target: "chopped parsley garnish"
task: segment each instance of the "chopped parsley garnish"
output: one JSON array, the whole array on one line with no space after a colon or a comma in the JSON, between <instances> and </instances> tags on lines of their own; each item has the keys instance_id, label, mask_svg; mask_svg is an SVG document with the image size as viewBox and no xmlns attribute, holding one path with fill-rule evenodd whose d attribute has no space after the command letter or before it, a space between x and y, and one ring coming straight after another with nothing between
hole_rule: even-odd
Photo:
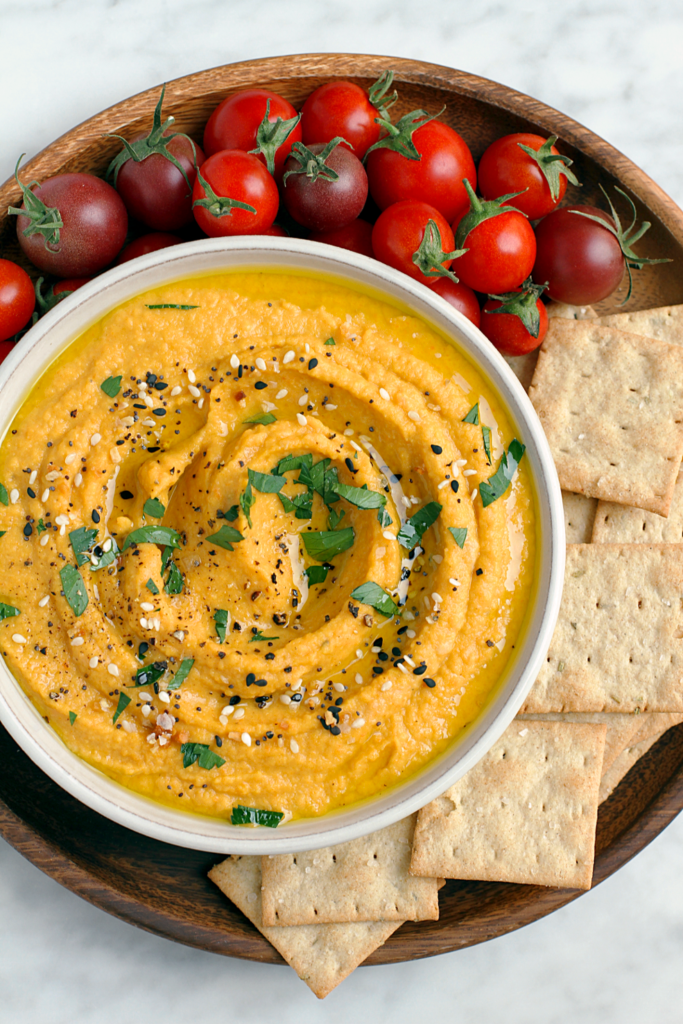
<instances>
[{"instance_id":1,"label":"chopped parsley garnish","mask_svg":"<svg viewBox=\"0 0 683 1024\"><path fill-rule=\"evenodd\" d=\"M112 398L116 397L120 389L122 379L122 375L114 377L110 376L100 384L100 388L108 397Z\"/></svg>"},{"instance_id":2,"label":"chopped parsley garnish","mask_svg":"<svg viewBox=\"0 0 683 1024\"><path fill-rule=\"evenodd\" d=\"M120 693L116 711L113 717L113 724L116 724L117 720L132 700L128 695L123 692Z\"/></svg>"},{"instance_id":3,"label":"chopped parsley garnish","mask_svg":"<svg viewBox=\"0 0 683 1024\"><path fill-rule=\"evenodd\" d=\"M247 520L247 522L250 528L253 526L250 514L251 509L255 503L255 497L250 483L248 483L244 492L240 495L239 504ZM227 527L222 527L223 531Z\"/></svg>"},{"instance_id":4,"label":"chopped parsley garnish","mask_svg":"<svg viewBox=\"0 0 683 1024\"><path fill-rule=\"evenodd\" d=\"M383 508L386 504L386 495L366 488L361 488L341 483L336 483L334 490L337 495L360 509L372 509Z\"/></svg>"},{"instance_id":5,"label":"chopped parsley garnish","mask_svg":"<svg viewBox=\"0 0 683 1024\"><path fill-rule=\"evenodd\" d=\"M167 662L163 661L149 664L138 669L134 678L133 689L155 684L165 673L167 666Z\"/></svg>"},{"instance_id":6,"label":"chopped parsley garnish","mask_svg":"<svg viewBox=\"0 0 683 1024\"><path fill-rule=\"evenodd\" d=\"M85 585L78 569L69 564L60 569L60 576L65 597L75 616L78 617L84 612L88 605L89 600Z\"/></svg>"},{"instance_id":7,"label":"chopped parsley garnish","mask_svg":"<svg viewBox=\"0 0 683 1024\"><path fill-rule=\"evenodd\" d=\"M457 545L462 549L467 537L468 529L461 527L456 528L452 527L448 527L449 532L451 533Z\"/></svg>"},{"instance_id":8,"label":"chopped parsley garnish","mask_svg":"<svg viewBox=\"0 0 683 1024\"><path fill-rule=\"evenodd\" d=\"M77 717L77 713L70 711L69 714L69 719L72 727Z\"/></svg>"},{"instance_id":9,"label":"chopped parsley garnish","mask_svg":"<svg viewBox=\"0 0 683 1024\"><path fill-rule=\"evenodd\" d=\"M479 425L480 421L479 412L479 405L477 402L469 411L466 415L462 420L462 422L477 425Z\"/></svg>"},{"instance_id":10,"label":"chopped parsley garnish","mask_svg":"<svg viewBox=\"0 0 683 1024\"><path fill-rule=\"evenodd\" d=\"M312 518L312 505L313 495L311 491L306 491L290 498L280 492L277 494L285 511L296 516L294 518L305 520Z\"/></svg>"},{"instance_id":11,"label":"chopped parsley garnish","mask_svg":"<svg viewBox=\"0 0 683 1024\"><path fill-rule=\"evenodd\" d=\"M340 530L303 532L301 536L308 555L317 561L324 562L333 558L353 545L355 538L355 532L351 526Z\"/></svg>"},{"instance_id":12,"label":"chopped parsley garnish","mask_svg":"<svg viewBox=\"0 0 683 1024\"><path fill-rule=\"evenodd\" d=\"M247 424L255 424L268 425L276 421L277 417L270 412L264 412L245 419L243 422Z\"/></svg>"},{"instance_id":13,"label":"chopped parsley garnish","mask_svg":"<svg viewBox=\"0 0 683 1024\"><path fill-rule=\"evenodd\" d=\"M216 609L213 617L218 638L221 644L225 642L229 615L228 611L223 609Z\"/></svg>"},{"instance_id":14,"label":"chopped parsley garnish","mask_svg":"<svg viewBox=\"0 0 683 1024\"><path fill-rule=\"evenodd\" d=\"M325 582L329 569L329 565L311 565L304 571L309 585L319 584Z\"/></svg>"},{"instance_id":15,"label":"chopped parsley garnish","mask_svg":"<svg viewBox=\"0 0 683 1024\"><path fill-rule=\"evenodd\" d=\"M479 487L479 492L484 508L499 498L506 492L516 471L525 451L525 446L516 439L513 439L510 444L507 453L504 453L498 468L493 476L489 478L488 482L482 482Z\"/></svg>"},{"instance_id":16,"label":"chopped parsley garnish","mask_svg":"<svg viewBox=\"0 0 683 1024\"><path fill-rule=\"evenodd\" d=\"M260 641L268 641L280 639L278 636L266 636L258 631L250 637L248 642L252 643Z\"/></svg>"},{"instance_id":17,"label":"chopped parsley garnish","mask_svg":"<svg viewBox=\"0 0 683 1024\"><path fill-rule=\"evenodd\" d=\"M8 506L9 504L9 497L8 492L5 486L0 482L0 501L3 505Z\"/></svg>"},{"instance_id":18,"label":"chopped parsley garnish","mask_svg":"<svg viewBox=\"0 0 683 1024\"><path fill-rule=\"evenodd\" d=\"M249 469L248 472L248 480L250 485L260 492L273 494L278 493L287 481L284 476L272 474L267 474Z\"/></svg>"},{"instance_id":19,"label":"chopped parsley garnish","mask_svg":"<svg viewBox=\"0 0 683 1024\"><path fill-rule=\"evenodd\" d=\"M483 444L485 453L488 461L490 464L492 462L491 439L491 428L485 425L482 425Z\"/></svg>"},{"instance_id":20,"label":"chopped parsley garnish","mask_svg":"<svg viewBox=\"0 0 683 1024\"><path fill-rule=\"evenodd\" d=\"M333 337L329 337L324 343L325 346L336 346L336 343Z\"/></svg>"},{"instance_id":21,"label":"chopped parsley garnish","mask_svg":"<svg viewBox=\"0 0 683 1024\"><path fill-rule=\"evenodd\" d=\"M207 540L216 545L230 551L234 551L233 544L243 541L244 537L236 528L223 524L218 532L209 536Z\"/></svg>"},{"instance_id":22,"label":"chopped parsley garnish","mask_svg":"<svg viewBox=\"0 0 683 1024\"><path fill-rule=\"evenodd\" d=\"M90 561L88 550L93 546L98 534L98 529L88 529L84 527L80 527L69 533L69 537L73 551L75 555L77 564L81 566Z\"/></svg>"},{"instance_id":23,"label":"chopped parsley garnish","mask_svg":"<svg viewBox=\"0 0 683 1024\"><path fill-rule=\"evenodd\" d=\"M235 825L259 825L272 828L276 828L284 816L283 812L265 810L241 805L238 805L232 809L230 822Z\"/></svg>"},{"instance_id":24,"label":"chopped parsley garnish","mask_svg":"<svg viewBox=\"0 0 683 1024\"><path fill-rule=\"evenodd\" d=\"M399 543L410 550L420 543L426 530L434 524L442 510L442 506L437 502L429 502L419 510L402 525L397 537Z\"/></svg>"},{"instance_id":25,"label":"chopped parsley garnish","mask_svg":"<svg viewBox=\"0 0 683 1024\"><path fill-rule=\"evenodd\" d=\"M0 603L0 621L12 617L17 616L21 614L20 609L5 603Z\"/></svg>"},{"instance_id":26,"label":"chopped parsley garnish","mask_svg":"<svg viewBox=\"0 0 683 1024\"><path fill-rule=\"evenodd\" d=\"M130 533L126 539L122 550L125 551L133 544L150 543L163 544L172 548L178 548L180 545L180 535L178 531L169 527L158 525L150 525L137 528Z\"/></svg>"},{"instance_id":27,"label":"chopped parsley garnish","mask_svg":"<svg viewBox=\"0 0 683 1024\"><path fill-rule=\"evenodd\" d=\"M42 518L40 518L37 524L37 531L39 535L46 531L47 529Z\"/></svg>"},{"instance_id":28,"label":"chopped parsley garnish","mask_svg":"<svg viewBox=\"0 0 683 1024\"><path fill-rule=\"evenodd\" d=\"M313 456L309 453L296 456L293 455L285 456L270 472L275 475L281 475L289 471L299 470L306 466L310 468L313 463Z\"/></svg>"},{"instance_id":29,"label":"chopped parsley garnish","mask_svg":"<svg viewBox=\"0 0 683 1024\"><path fill-rule=\"evenodd\" d=\"M167 690L170 691L179 689L182 684L186 679L194 664L194 659L189 658L187 659L183 659L178 669L167 686Z\"/></svg>"},{"instance_id":30,"label":"chopped parsley garnish","mask_svg":"<svg viewBox=\"0 0 683 1024\"><path fill-rule=\"evenodd\" d=\"M216 519L225 519L231 522L237 520L239 513L239 505L236 504L232 506L225 512L218 510L216 514Z\"/></svg>"},{"instance_id":31,"label":"chopped parsley garnish","mask_svg":"<svg viewBox=\"0 0 683 1024\"><path fill-rule=\"evenodd\" d=\"M187 768L197 762L201 768L209 770L215 767L220 767L225 763L224 759L209 749L208 744L194 743L185 743L181 745L181 752L183 756L183 767Z\"/></svg>"},{"instance_id":32,"label":"chopped parsley garnish","mask_svg":"<svg viewBox=\"0 0 683 1024\"><path fill-rule=\"evenodd\" d=\"M383 529L391 525L393 521L391 517L385 508L383 508L378 511L377 516L378 521Z\"/></svg>"},{"instance_id":33,"label":"chopped parsley garnish","mask_svg":"<svg viewBox=\"0 0 683 1024\"><path fill-rule=\"evenodd\" d=\"M391 617L399 612L399 608L389 594L381 587L373 581L369 581L352 590L350 597L362 603L369 605L387 617Z\"/></svg>"},{"instance_id":34,"label":"chopped parsley garnish","mask_svg":"<svg viewBox=\"0 0 683 1024\"><path fill-rule=\"evenodd\" d=\"M151 577L150 577L145 585L150 592L154 595L159 595L160 591L158 587Z\"/></svg>"},{"instance_id":35,"label":"chopped parsley garnish","mask_svg":"<svg viewBox=\"0 0 683 1024\"><path fill-rule=\"evenodd\" d=\"M336 530L346 513L344 510L337 510L330 508L329 510L328 521L328 530Z\"/></svg>"},{"instance_id":36,"label":"chopped parsley garnish","mask_svg":"<svg viewBox=\"0 0 683 1024\"><path fill-rule=\"evenodd\" d=\"M162 303L160 304L146 304L148 309L170 309L187 310L201 308L197 305L180 304L166 303Z\"/></svg>"},{"instance_id":37,"label":"chopped parsley garnish","mask_svg":"<svg viewBox=\"0 0 683 1024\"><path fill-rule=\"evenodd\" d=\"M162 502L154 498L148 498L143 505L143 513L147 516L155 518L162 518L166 510Z\"/></svg>"},{"instance_id":38,"label":"chopped parsley garnish","mask_svg":"<svg viewBox=\"0 0 683 1024\"><path fill-rule=\"evenodd\" d=\"M0 530L0 538L5 535L7 531L6 530L2 530L1 532Z\"/></svg>"},{"instance_id":39,"label":"chopped parsley garnish","mask_svg":"<svg viewBox=\"0 0 683 1024\"><path fill-rule=\"evenodd\" d=\"M176 562L171 557L170 562L170 570L164 588L165 592L172 596L180 594L183 590L184 582L182 574Z\"/></svg>"}]
</instances>

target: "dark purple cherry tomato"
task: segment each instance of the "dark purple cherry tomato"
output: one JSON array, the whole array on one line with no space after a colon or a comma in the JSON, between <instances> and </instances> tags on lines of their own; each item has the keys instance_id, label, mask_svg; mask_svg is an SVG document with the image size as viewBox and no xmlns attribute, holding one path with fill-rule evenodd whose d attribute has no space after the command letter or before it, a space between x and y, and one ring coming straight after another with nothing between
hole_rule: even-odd
<instances>
[{"instance_id":1,"label":"dark purple cherry tomato","mask_svg":"<svg viewBox=\"0 0 683 1024\"><path fill-rule=\"evenodd\" d=\"M315 144L308 148L299 143L295 144L285 164L283 196L286 208L295 221L316 232L335 231L348 225L359 216L366 202L368 191L367 177L361 161L348 149L335 139L325 145Z\"/></svg>"},{"instance_id":2,"label":"dark purple cherry tomato","mask_svg":"<svg viewBox=\"0 0 683 1024\"><path fill-rule=\"evenodd\" d=\"M130 216L156 231L164 232L178 230L192 221L192 188L196 177L195 154L198 166L203 163L204 157L202 150L183 135L178 134L167 143L165 147L181 165L187 176L188 182L176 165L159 152L154 152L139 162L129 158L120 166L116 180L116 188L122 199ZM138 135L130 143L143 139L145 135ZM167 136L173 133L167 129L162 136Z\"/></svg>"},{"instance_id":3,"label":"dark purple cherry tomato","mask_svg":"<svg viewBox=\"0 0 683 1024\"><path fill-rule=\"evenodd\" d=\"M540 284L548 282L547 293L553 300L574 305L587 305L600 301L614 292L619 285L624 274L625 262L618 240L609 230L592 220L571 211L582 211L613 225L611 218L598 208L584 205L574 205L556 210L546 216L536 227L537 252L533 270L533 280Z\"/></svg>"},{"instance_id":4,"label":"dark purple cherry tomato","mask_svg":"<svg viewBox=\"0 0 683 1024\"><path fill-rule=\"evenodd\" d=\"M145 254L182 243L182 239L176 235L163 232L155 232L141 236L123 248L115 262L116 267Z\"/></svg>"},{"instance_id":5,"label":"dark purple cherry tomato","mask_svg":"<svg viewBox=\"0 0 683 1024\"><path fill-rule=\"evenodd\" d=\"M373 257L372 238L373 226L368 222L360 218L354 220L346 226L336 230L323 232L312 232L309 236L311 240L339 247L368 256Z\"/></svg>"}]
</instances>

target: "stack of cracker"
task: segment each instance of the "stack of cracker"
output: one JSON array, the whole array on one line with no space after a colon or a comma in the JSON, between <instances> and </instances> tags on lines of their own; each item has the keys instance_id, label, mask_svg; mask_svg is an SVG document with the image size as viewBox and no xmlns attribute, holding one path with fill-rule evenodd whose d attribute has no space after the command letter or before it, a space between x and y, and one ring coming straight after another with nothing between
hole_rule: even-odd
<instances>
[{"instance_id":1,"label":"stack of cracker","mask_svg":"<svg viewBox=\"0 0 683 1024\"><path fill-rule=\"evenodd\" d=\"M274 857L230 857L210 871L210 877L256 926L321 999L406 921L438 919L438 890L447 878L587 889L591 887L598 808L640 758L670 727L683 722L683 411L683 306L599 318L590 307L579 310L554 304L549 310L551 325L539 354L508 361L528 391L547 435L562 485L568 546L562 605L546 661L517 718L482 760L442 796L411 817L364 839L309 853Z\"/></svg>"}]
</instances>

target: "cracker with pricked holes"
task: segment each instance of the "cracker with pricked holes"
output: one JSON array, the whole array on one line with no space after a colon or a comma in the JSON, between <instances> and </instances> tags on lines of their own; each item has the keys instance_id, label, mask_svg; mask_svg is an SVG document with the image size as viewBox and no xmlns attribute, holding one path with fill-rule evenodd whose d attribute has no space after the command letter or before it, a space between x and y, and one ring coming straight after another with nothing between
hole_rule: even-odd
<instances>
[{"instance_id":1,"label":"cracker with pricked holes","mask_svg":"<svg viewBox=\"0 0 683 1024\"><path fill-rule=\"evenodd\" d=\"M562 495L564 514L566 539L567 543L590 543L593 529L593 524L598 504L597 500L580 494L576 494L563 490Z\"/></svg>"},{"instance_id":2,"label":"cracker with pricked holes","mask_svg":"<svg viewBox=\"0 0 683 1024\"><path fill-rule=\"evenodd\" d=\"M601 324L615 328L629 333L633 333L663 341L670 344L683 345L683 305L677 305L608 315L599 318Z\"/></svg>"},{"instance_id":3,"label":"cracker with pricked holes","mask_svg":"<svg viewBox=\"0 0 683 1024\"><path fill-rule=\"evenodd\" d=\"M402 922L368 922L326 925L310 925L288 928L263 926L261 909L261 856L231 856L209 871L209 876L228 898L234 903L277 950L315 994L322 999L331 991L391 935Z\"/></svg>"},{"instance_id":4,"label":"cracker with pricked holes","mask_svg":"<svg viewBox=\"0 0 683 1024\"><path fill-rule=\"evenodd\" d=\"M642 507L667 516L683 453L683 348L600 325L595 321L572 321L560 318L551 320L529 392L548 439L563 489L614 502Z\"/></svg>"},{"instance_id":5,"label":"cracker with pricked holes","mask_svg":"<svg viewBox=\"0 0 683 1024\"><path fill-rule=\"evenodd\" d=\"M603 772L600 786L599 799L600 804L607 799L638 760L672 727L683 722L683 714L664 714L660 715L647 715L642 718L656 720L651 723L643 723L643 728L634 736L632 741L622 752L609 768Z\"/></svg>"},{"instance_id":6,"label":"cracker with pricked holes","mask_svg":"<svg viewBox=\"0 0 683 1024\"><path fill-rule=\"evenodd\" d=\"M536 366L538 358L538 348L524 355L512 356L503 353L503 357L518 378L524 389L528 391ZM546 308L549 320L558 317L573 320L594 319L598 315L592 307L579 307L557 302L550 302Z\"/></svg>"},{"instance_id":7,"label":"cracker with pricked holes","mask_svg":"<svg viewBox=\"0 0 683 1024\"><path fill-rule=\"evenodd\" d=\"M598 503L590 539L594 543L683 543L683 472L679 472L668 517L664 517L641 509L602 501Z\"/></svg>"},{"instance_id":8,"label":"cracker with pricked holes","mask_svg":"<svg viewBox=\"0 0 683 1024\"><path fill-rule=\"evenodd\" d=\"M358 921L438 920L437 878L417 879L409 874L412 839L416 816L412 816L368 836L335 846L299 854L264 857L262 866L263 876L262 911L264 924L286 926L320 923L342 923Z\"/></svg>"},{"instance_id":9,"label":"cracker with pricked holes","mask_svg":"<svg viewBox=\"0 0 683 1024\"><path fill-rule=\"evenodd\" d=\"M683 712L683 545L625 545L592 544L568 546L561 608L547 657L521 711L543 713L560 711Z\"/></svg>"},{"instance_id":10,"label":"cracker with pricked holes","mask_svg":"<svg viewBox=\"0 0 683 1024\"><path fill-rule=\"evenodd\" d=\"M514 721L485 757L447 792L420 811L414 839L411 870L420 875L437 872L444 877L590 889L592 877L599 787L606 731L606 725L532 721Z\"/></svg>"},{"instance_id":11,"label":"cracker with pricked holes","mask_svg":"<svg viewBox=\"0 0 683 1024\"><path fill-rule=\"evenodd\" d=\"M604 724L606 728L605 746L602 769L603 773L617 758L640 731L643 724L643 719L659 718L663 716L597 712L556 712L545 714L524 714L517 716L516 721L562 721L581 724Z\"/></svg>"}]
</instances>

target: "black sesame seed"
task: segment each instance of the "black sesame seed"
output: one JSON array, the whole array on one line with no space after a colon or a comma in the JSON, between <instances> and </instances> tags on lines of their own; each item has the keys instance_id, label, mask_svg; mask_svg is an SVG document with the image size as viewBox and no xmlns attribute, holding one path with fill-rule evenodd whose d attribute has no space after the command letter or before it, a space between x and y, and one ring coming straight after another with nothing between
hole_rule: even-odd
<instances>
[{"instance_id":1,"label":"black sesame seed","mask_svg":"<svg viewBox=\"0 0 683 1024\"><path fill-rule=\"evenodd\" d=\"M426 685L430 688L435 688L436 684L434 680L430 678L425 678L423 681L425 685Z\"/></svg>"},{"instance_id":2,"label":"black sesame seed","mask_svg":"<svg viewBox=\"0 0 683 1024\"><path fill-rule=\"evenodd\" d=\"M311 370L315 368L318 364L318 359L316 358L312 358L311 360L310 358L308 365L308 369Z\"/></svg>"},{"instance_id":3,"label":"black sesame seed","mask_svg":"<svg viewBox=\"0 0 683 1024\"><path fill-rule=\"evenodd\" d=\"M384 662L388 660L389 660L389 656L386 652L382 651L380 651L377 656L380 661Z\"/></svg>"},{"instance_id":4,"label":"black sesame seed","mask_svg":"<svg viewBox=\"0 0 683 1024\"><path fill-rule=\"evenodd\" d=\"M154 415L158 417L162 417L166 415L166 410L162 408L157 408L152 410L153 414Z\"/></svg>"},{"instance_id":5,"label":"black sesame seed","mask_svg":"<svg viewBox=\"0 0 683 1024\"><path fill-rule=\"evenodd\" d=\"M456 480L452 480L450 484L451 488L455 494L456 493L457 493L459 489L459 482Z\"/></svg>"},{"instance_id":6,"label":"black sesame seed","mask_svg":"<svg viewBox=\"0 0 683 1024\"><path fill-rule=\"evenodd\" d=\"M358 467L355 467L351 458L346 456L345 460L345 465L351 474L358 472Z\"/></svg>"},{"instance_id":7,"label":"black sesame seed","mask_svg":"<svg viewBox=\"0 0 683 1024\"><path fill-rule=\"evenodd\" d=\"M426 663L419 666L413 669L413 674L419 676L424 675L427 669Z\"/></svg>"},{"instance_id":8,"label":"black sesame seed","mask_svg":"<svg viewBox=\"0 0 683 1024\"><path fill-rule=\"evenodd\" d=\"M216 735L215 738L215 742L217 747L221 748L223 742L220 736Z\"/></svg>"},{"instance_id":9,"label":"black sesame seed","mask_svg":"<svg viewBox=\"0 0 683 1024\"><path fill-rule=\"evenodd\" d=\"M478 576L483 574L483 570L482 568L478 568L475 574Z\"/></svg>"},{"instance_id":10,"label":"black sesame seed","mask_svg":"<svg viewBox=\"0 0 683 1024\"><path fill-rule=\"evenodd\" d=\"M150 453L155 453L161 450L159 446L149 446L146 450Z\"/></svg>"},{"instance_id":11,"label":"black sesame seed","mask_svg":"<svg viewBox=\"0 0 683 1024\"><path fill-rule=\"evenodd\" d=\"M433 453L438 455L442 454L443 450L441 446L435 444L431 444L431 449Z\"/></svg>"},{"instance_id":12,"label":"black sesame seed","mask_svg":"<svg viewBox=\"0 0 683 1024\"><path fill-rule=\"evenodd\" d=\"M229 704L233 706L239 704L241 700L240 696L235 695L230 698L229 703Z\"/></svg>"},{"instance_id":13,"label":"black sesame seed","mask_svg":"<svg viewBox=\"0 0 683 1024\"><path fill-rule=\"evenodd\" d=\"M267 382L261 381L257 381L254 386L257 390L261 390L266 389L268 385Z\"/></svg>"},{"instance_id":14,"label":"black sesame seed","mask_svg":"<svg viewBox=\"0 0 683 1024\"><path fill-rule=\"evenodd\" d=\"M246 685L249 686L255 684L256 680L255 673L251 672L246 675Z\"/></svg>"},{"instance_id":15,"label":"black sesame seed","mask_svg":"<svg viewBox=\"0 0 683 1024\"><path fill-rule=\"evenodd\" d=\"M402 635L407 631L409 627L408 626L404 626L400 628L399 628L397 632L397 635Z\"/></svg>"},{"instance_id":16,"label":"black sesame seed","mask_svg":"<svg viewBox=\"0 0 683 1024\"><path fill-rule=\"evenodd\" d=\"M98 523L99 523L101 518L99 512L95 509L93 509L91 513L91 517L93 522L97 524Z\"/></svg>"},{"instance_id":17,"label":"black sesame seed","mask_svg":"<svg viewBox=\"0 0 683 1024\"><path fill-rule=\"evenodd\" d=\"M120 497L125 500L129 500L133 499L134 495L133 493L127 490L124 490L120 492Z\"/></svg>"},{"instance_id":18,"label":"black sesame seed","mask_svg":"<svg viewBox=\"0 0 683 1024\"><path fill-rule=\"evenodd\" d=\"M494 646L494 642L492 640L488 639L486 642L487 647L491 648Z\"/></svg>"},{"instance_id":19,"label":"black sesame seed","mask_svg":"<svg viewBox=\"0 0 683 1024\"><path fill-rule=\"evenodd\" d=\"M27 488L27 493L30 498L34 498L37 496L31 487Z\"/></svg>"},{"instance_id":20,"label":"black sesame seed","mask_svg":"<svg viewBox=\"0 0 683 1024\"><path fill-rule=\"evenodd\" d=\"M373 674L374 674L378 676L382 674L383 674L384 669L377 665L372 667Z\"/></svg>"},{"instance_id":21,"label":"black sesame seed","mask_svg":"<svg viewBox=\"0 0 683 1024\"><path fill-rule=\"evenodd\" d=\"M31 524L27 523L24 527L23 532L26 537L30 536L33 532L33 528Z\"/></svg>"}]
</instances>

